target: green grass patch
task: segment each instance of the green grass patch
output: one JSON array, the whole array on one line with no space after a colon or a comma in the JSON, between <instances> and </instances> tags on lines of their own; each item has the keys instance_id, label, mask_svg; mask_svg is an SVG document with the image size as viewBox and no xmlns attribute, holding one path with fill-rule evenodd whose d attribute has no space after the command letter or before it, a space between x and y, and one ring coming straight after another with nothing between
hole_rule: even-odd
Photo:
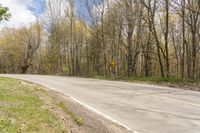
<instances>
[{"instance_id":1,"label":"green grass patch","mask_svg":"<svg viewBox=\"0 0 200 133\"><path fill-rule=\"evenodd\" d=\"M63 102L61 102L57 104L61 109L71 116L71 118L75 121L78 126L82 126L84 123L84 122L83 118L79 117L78 117L72 112L67 108Z\"/></svg>"},{"instance_id":2,"label":"green grass patch","mask_svg":"<svg viewBox=\"0 0 200 133\"><path fill-rule=\"evenodd\" d=\"M114 81L118 80L132 82L150 83L157 84L163 84L180 85L180 86L183 85L196 86L200 84L200 79L196 79L182 78L172 77L168 78L156 77L118 77L102 76L94 76L94 78L106 80L116 80Z\"/></svg>"},{"instance_id":3,"label":"green grass patch","mask_svg":"<svg viewBox=\"0 0 200 133\"><path fill-rule=\"evenodd\" d=\"M197 79L188 79L184 78L186 79L173 77L168 78L156 77L124 77L123 79L127 81L136 81L147 82L162 83L171 83L175 84L190 83L197 83L200 81Z\"/></svg>"},{"instance_id":4,"label":"green grass patch","mask_svg":"<svg viewBox=\"0 0 200 133\"><path fill-rule=\"evenodd\" d=\"M32 86L20 84L22 83L17 80L8 78L0 78L0 132L12 133L23 132L29 132L52 133L63 132L63 124L56 115L45 107L46 106L42 100L40 99L41 94L46 94L37 86Z\"/></svg>"}]
</instances>

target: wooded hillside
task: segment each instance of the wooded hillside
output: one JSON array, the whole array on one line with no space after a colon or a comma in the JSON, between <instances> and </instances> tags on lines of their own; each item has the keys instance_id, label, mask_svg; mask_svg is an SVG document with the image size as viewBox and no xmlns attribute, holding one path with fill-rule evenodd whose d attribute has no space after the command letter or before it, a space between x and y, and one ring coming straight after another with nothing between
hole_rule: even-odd
<instances>
[{"instance_id":1,"label":"wooded hillside","mask_svg":"<svg viewBox=\"0 0 200 133\"><path fill-rule=\"evenodd\" d=\"M46 4L45 14L38 17L38 22L18 28L6 28L1 30L0 41L0 73L21 73L44 74L74 75L81 76L91 76L95 75L108 76L117 76L121 77L125 76L146 77L171 77L194 78L200 78L200 1L196 0L78 0L82 3L82 7L77 9L76 0L49 0Z\"/></svg>"}]
</instances>

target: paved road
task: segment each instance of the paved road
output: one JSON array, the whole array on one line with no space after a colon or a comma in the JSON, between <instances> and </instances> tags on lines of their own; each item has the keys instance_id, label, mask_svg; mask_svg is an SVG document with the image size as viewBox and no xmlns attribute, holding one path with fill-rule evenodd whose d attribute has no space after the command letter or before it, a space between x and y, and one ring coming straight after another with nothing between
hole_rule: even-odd
<instances>
[{"instance_id":1,"label":"paved road","mask_svg":"<svg viewBox=\"0 0 200 133\"><path fill-rule=\"evenodd\" d=\"M200 93L196 92L168 88L145 85L141 85L137 84L122 82L108 81L92 79L77 78L69 77L47 76L25 75L0 75L1 76L5 76L28 80L47 85L50 87L55 89L60 92L73 97L95 109L107 115L123 124L132 129L140 133L200 133Z\"/></svg>"}]
</instances>

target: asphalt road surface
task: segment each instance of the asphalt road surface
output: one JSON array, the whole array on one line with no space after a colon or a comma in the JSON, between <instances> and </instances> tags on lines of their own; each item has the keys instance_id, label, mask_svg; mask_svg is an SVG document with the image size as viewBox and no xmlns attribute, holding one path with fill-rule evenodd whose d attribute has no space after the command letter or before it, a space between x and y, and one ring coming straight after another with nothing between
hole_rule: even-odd
<instances>
[{"instance_id":1,"label":"asphalt road surface","mask_svg":"<svg viewBox=\"0 0 200 133\"><path fill-rule=\"evenodd\" d=\"M0 75L1 76L11 77L15 78L22 79L45 85L50 89L54 89L83 103L95 110L104 114L113 120L139 133L200 133L200 93L196 92L171 88L137 84L131 83L112 81L107 81L101 80L80 78L68 77L51 76L23 75Z\"/></svg>"}]
</instances>

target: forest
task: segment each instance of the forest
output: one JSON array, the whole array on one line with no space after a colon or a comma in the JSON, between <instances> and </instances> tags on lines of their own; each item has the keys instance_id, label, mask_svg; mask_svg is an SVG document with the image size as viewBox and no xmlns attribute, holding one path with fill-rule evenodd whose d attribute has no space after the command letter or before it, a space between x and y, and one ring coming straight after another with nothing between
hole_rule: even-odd
<instances>
[{"instance_id":1,"label":"forest","mask_svg":"<svg viewBox=\"0 0 200 133\"><path fill-rule=\"evenodd\" d=\"M200 78L200 0L48 0L45 4L45 11L44 15L38 17L37 22L22 26L18 28L3 28L0 32L0 73L45 74L76 76L93 76L97 75L102 76L129 77L167 77L189 78L196 79ZM81 2L81 8L76 6L77 1Z\"/></svg>"}]
</instances>

